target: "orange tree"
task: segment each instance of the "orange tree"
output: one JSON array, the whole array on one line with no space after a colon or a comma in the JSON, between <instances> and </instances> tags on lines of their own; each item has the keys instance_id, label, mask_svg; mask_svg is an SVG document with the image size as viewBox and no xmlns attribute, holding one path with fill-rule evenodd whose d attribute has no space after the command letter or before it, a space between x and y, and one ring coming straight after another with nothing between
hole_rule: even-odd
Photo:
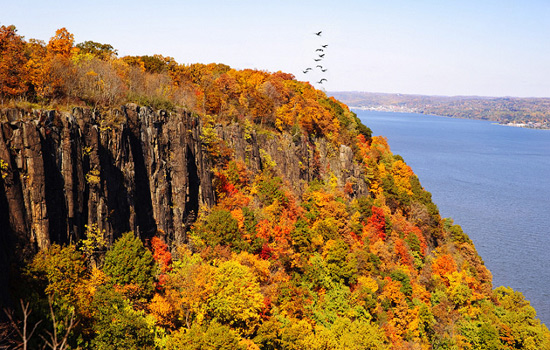
<instances>
[{"instance_id":1,"label":"orange tree","mask_svg":"<svg viewBox=\"0 0 550 350\"><path fill-rule=\"evenodd\" d=\"M0 26L0 96L13 97L19 95L27 91L27 72L26 65L27 59L25 56L25 43L22 37L18 35L15 26Z\"/></svg>"}]
</instances>

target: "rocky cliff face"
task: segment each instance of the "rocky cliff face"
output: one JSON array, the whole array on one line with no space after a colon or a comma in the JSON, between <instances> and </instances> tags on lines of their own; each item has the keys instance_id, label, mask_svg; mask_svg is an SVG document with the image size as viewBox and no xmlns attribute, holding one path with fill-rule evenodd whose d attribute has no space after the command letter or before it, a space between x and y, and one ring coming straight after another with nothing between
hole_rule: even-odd
<instances>
[{"instance_id":1,"label":"rocky cliff face","mask_svg":"<svg viewBox=\"0 0 550 350\"><path fill-rule=\"evenodd\" d=\"M103 115L90 109L75 108L72 112L42 111L27 112L11 109L1 111L0 138L0 157L2 164L0 183L0 242L4 250L0 257L5 263L15 250L26 256L55 242L74 242L85 237L86 227L96 224L111 243L124 232L134 230L145 240L161 230L169 242L185 243L187 231L195 218L200 206L212 206L216 201L216 194L212 184L215 160L207 150L201 138L203 127L200 119L186 112L172 113L131 105L127 105ZM216 133L235 158L243 160L252 171L261 171L268 162L299 194L304 183L317 179L336 178L340 186L350 183L356 194L365 194L367 189L362 169L354 160L352 149L343 145L337 147L325 140L272 132L245 131L241 125L235 123L224 127L215 126Z\"/></svg>"}]
</instances>

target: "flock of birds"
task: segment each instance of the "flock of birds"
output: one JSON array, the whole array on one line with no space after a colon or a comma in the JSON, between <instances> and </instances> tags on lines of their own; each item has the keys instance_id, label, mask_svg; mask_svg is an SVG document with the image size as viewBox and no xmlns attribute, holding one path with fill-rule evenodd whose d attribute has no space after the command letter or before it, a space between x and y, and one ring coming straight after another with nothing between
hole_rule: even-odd
<instances>
[{"instance_id":1,"label":"flock of birds","mask_svg":"<svg viewBox=\"0 0 550 350\"><path fill-rule=\"evenodd\" d=\"M315 57L313 60L320 63L324 58L326 53L325 51L328 46L328 44L324 44L315 50ZM318 64L314 67L317 68L323 73L329 70L320 64ZM309 73L308 72L313 70L314 68L309 67L302 71L305 74ZM326 78L322 78L316 83L321 84L322 84L328 80ZM316 36L321 37L322 35L322 31L321 31L314 33Z\"/></svg>"}]
</instances>

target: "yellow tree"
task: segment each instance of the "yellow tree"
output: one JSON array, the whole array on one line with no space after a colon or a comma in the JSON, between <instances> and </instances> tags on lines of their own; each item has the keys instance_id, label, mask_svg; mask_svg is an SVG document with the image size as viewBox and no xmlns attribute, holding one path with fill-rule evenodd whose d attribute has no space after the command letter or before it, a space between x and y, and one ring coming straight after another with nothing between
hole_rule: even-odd
<instances>
[{"instance_id":1,"label":"yellow tree","mask_svg":"<svg viewBox=\"0 0 550 350\"><path fill-rule=\"evenodd\" d=\"M89 316L89 304L91 300L91 295L89 287L90 274L86 266L86 261L84 255L73 245L62 247L54 243L49 249L40 251L33 259L29 266L29 274L42 285L47 296L52 298L56 307L66 313L70 310L75 310L77 316Z\"/></svg>"},{"instance_id":2,"label":"yellow tree","mask_svg":"<svg viewBox=\"0 0 550 350\"><path fill-rule=\"evenodd\" d=\"M242 265L235 261L231 260L221 264L214 275L212 290L208 303L209 313L219 322L239 329L245 334L252 334L259 324L260 318L260 312L263 306L264 298L260 291L259 283L254 275L247 266Z\"/></svg>"},{"instance_id":3,"label":"yellow tree","mask_svg":"<svg viewBox=\"0 0 550 350\"><path fill-rule=\"evenodd\" d=\"M214 268L207 264L203 264L199 255L192 255L187 249L183 248L179 252L181 259L170 274L166 283L166 296L168 301L180 312L180 316L185 325L189 330L194 322L201 324L206 314L206 304L211 293Z\"/></svg>"},{"instance_id":4,"label":"yellow tree","mask_svg":"<svg viewBox=\"0 0 550 350\"><path fill-rule=\"evenodd\" d=\"M411 168L401 160L396 160L392 165L391 172L394 178L395 183L397 187L400 192L404 192L411 197L413 195L412 188L410 181L410 177L414 175L414 174Z\"/></svg>"},{"instance_id":5,"label":"yellow tree","mask_svg":"<svg viewBox=\"0 0 550 350\"><path fill-rule=\"evenodd\" d=\"M380 293L379 299L389 306L387 313L387 322L383 326L387 336L391 341L393 348L397 349L401 348L404 338L418 339L420 335L419 332L419 313L420 307L416 306L410 308L402 291L402 282L393 280L387 276L381 295Z\"/></svg>"}]
</instances>

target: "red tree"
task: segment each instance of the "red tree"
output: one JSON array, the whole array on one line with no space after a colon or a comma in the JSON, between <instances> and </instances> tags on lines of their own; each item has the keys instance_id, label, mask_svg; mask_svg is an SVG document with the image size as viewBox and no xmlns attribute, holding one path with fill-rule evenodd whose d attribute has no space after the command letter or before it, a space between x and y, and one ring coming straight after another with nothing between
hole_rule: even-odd
<instances>
[{"instance_id":1,"label":"red tree","mask_svg":"<svg viewBox=\"0 0 550 350\"><path fill-rule=\"evenodd\" d=\"M172 270L172 257L167 244L162 241L159 237L156 236L151 239L151 249L153 253L153 257L159 266L160 272L158 283L157 287L162 287L165 283L167 279L167 273Z\"/></svg>"},{"instance_id":2,"label":"red tree","mask_svg":"<svg viewBox=\"0 0 550 350\"><path fill-rule=\"evenodd\" d=\"M386 226L385 215L383 209L373 206L372 207L372 216L368 219L367 224L373 228L378 238L384 240L386 239L385 226Z\"/></svg>"}]
</instances>

